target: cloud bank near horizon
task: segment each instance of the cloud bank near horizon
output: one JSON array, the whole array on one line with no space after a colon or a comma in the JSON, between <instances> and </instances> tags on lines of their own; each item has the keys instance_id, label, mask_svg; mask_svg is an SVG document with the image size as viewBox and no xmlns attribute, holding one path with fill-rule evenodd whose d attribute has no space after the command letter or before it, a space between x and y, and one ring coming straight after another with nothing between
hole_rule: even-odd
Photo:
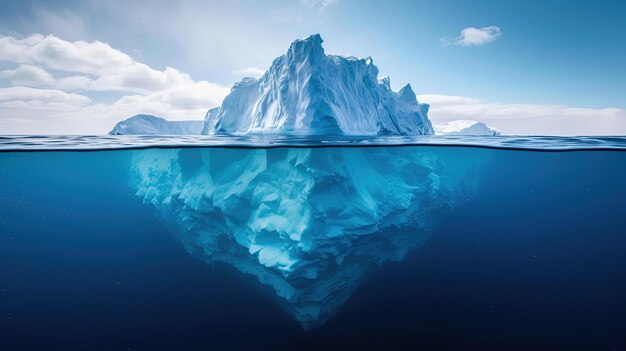
<instances>
[{"instance_id":1,"label":"cloud bank near horizon","mask_svg":"<svg viewBox=\"0 0 626 351\"><path fill-rule=\"evenodd\" d=\"M0 35L0 127L0 134L105 134L119 121L140 113L151 114L174 120L201 120L208 109L219 105L229 91L229 87L202 80L196 82L190 75L171 67L156 69L140 62L125 53L99 41L67 41L52 35L33 34L26 37ZM626 111L618 108L593 109L556 105L489 103L466 97L432 94L418 95L419 101L431 104L430 118L435 122L465 119L482 121L508 134L563 135L607 135L626 134ZM261 76L263 71L253 66L234 72L239 75Z\"/></svg>"},{"instance_id":2,"label":"cloud bank near horizon","mask_svg":"<svg viewBox=\"0 0 626 351\"><path fill-rule=\"evenodd\" d=\"M626 110L618 108L587 108L562 105L507 103L491 103L468 97L433 94L417 95L418 101L430 104L429 118L434 122L444 122L463 119L483 122L502 131L503 134L516 135L544 135L567 136L598 135L626 135Z\"/></svg>"},{"instance_id":3,"label":"cloud bank near horizon","mask_svg":"<svg viewBox=\"0 0 626 351\"><path fill-rule=\"evenodd\" d=\"M0 35L0 63L11 66L0 71L0 118L0 130L4 133L51 133L90 134L104 133L119 120L141 113L160 115L174 120L191 119L201 119L208 108L218 106L229 91L228 87L206 81L194 81L189 75L171 67L159 70L137 61L127 54L103 42L67 41L52 35L33 34L24 38Z\"/></svg>"}]
</instances>

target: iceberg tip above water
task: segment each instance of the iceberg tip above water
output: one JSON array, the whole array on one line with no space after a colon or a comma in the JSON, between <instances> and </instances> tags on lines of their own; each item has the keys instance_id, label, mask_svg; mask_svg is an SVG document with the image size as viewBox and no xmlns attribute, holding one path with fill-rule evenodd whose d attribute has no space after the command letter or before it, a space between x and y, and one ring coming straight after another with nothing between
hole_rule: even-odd
<instances>
[{"instance_id":1,"label":"iceberg tip above water","mask_svg":"<svg viewBox=\"0 0 626 351\"><path fill-rule=\"evenodd\" d=\"M322 44L323 40L319 33L293 42L285 54L275 59L269 69L259 79L245 78L233 86L231 92L224 100L222 106L207 113L202 134L231 135L270 134L297 135L426 135L435 133L427 116L428 104L419 104L409 83L397 92L391 91L389 78L378 79L378 69L371 58L361 59L325 54Z\"/></svg>"},{"instance_id":2,"label":"iceberg tip above water","mask_svg":"<svg viewBox=\"0 0 626 351\"><path fill-rule=\"evenodd\" d=\"M444 135L493 136L500 135L500 131L477 121L463 120L432 124L428 117L429 105L419 103L411 85L407 84L397 91L392 91L389 77L378 78L379 71L371 57L362 59L326 54L322 45L323 41L319 33L294 41L285 54L275 59L269 69L259 78L246 77L233 85L230 93L224 99L222 105L208 110L203 121L170 121L150 115L138 115L118 123L109 134L114 135L151 134L174 135L257 136L265 135L328 138L348 137Z\"/></svg>"}]
</instances>

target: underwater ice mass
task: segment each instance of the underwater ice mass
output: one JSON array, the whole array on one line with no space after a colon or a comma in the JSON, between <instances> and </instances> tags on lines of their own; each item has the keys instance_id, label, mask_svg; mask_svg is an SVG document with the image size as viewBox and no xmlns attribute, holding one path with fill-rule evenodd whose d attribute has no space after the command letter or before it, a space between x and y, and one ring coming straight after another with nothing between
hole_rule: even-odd
<instances>
[{"instance_id":1,"label":"underwater ice mass","mask_svg":"<svg viewBox=\"0 0 626 351\"><path fill-rule=\"evenodd\" d=\"M307 329L321 325L349 298L370 270L385 262L402 260L408 252L424 243L439 211L450 207L471 193L481 160L453 158L440 149L400 147L392 147L235 149L219 148L152 149L134 152L130 185L145 203L152 204L189 253L208 262L222 262L257 278L261 285L269 287L279 304ZM388 79L377 80L378 70L370 58L362 60L324 54L319 35L293 42L287 54L277 58L261 80L246 79L235 85L221 107L207 112L203 134L234 135L431 135L434 129L427 117L428 106L419 104L409 85L397 92L391 91Z\"/></svg>"},{"instance_id":2,"label":"underwater ice mass","mask_svg":"<svg viewBox=\"0 0 626 351\"><path fill-rule=\"evenodd\" d=\"M437 211L451 206L471 192L474 180L473 175L480 160L448 158L440 152L400 147L359 148L312 148L238 149L216 148L136 151L132 161L131 185L144 202L154 205L189 253L209 262L223 262L257 278L260 283L273 288L280 305L306 328L315 327L326 321L357 287L369 270L385 262L401 260L409 250L420 246L427 237Z\"/></svg>"}]
</instances>

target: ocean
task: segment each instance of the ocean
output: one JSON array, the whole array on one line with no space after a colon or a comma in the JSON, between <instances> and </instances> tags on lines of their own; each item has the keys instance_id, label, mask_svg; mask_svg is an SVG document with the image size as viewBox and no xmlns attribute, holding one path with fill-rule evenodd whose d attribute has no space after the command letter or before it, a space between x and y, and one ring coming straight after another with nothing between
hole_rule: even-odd
<instances>
[{"instance_id":1,"label":"ocean","mask_svg":"<svg viewBox=\"0 0 626 351\"><path fill-rule=\"evenodd\" d=\"M523 137L342 140L333 142L265 139L227 141L206 138L4 137L0 139L0 346L1 350L226 350L322 350L345 349L402 350L626 350L626 138L543 138Z\"/></svg>"}]
</instances>

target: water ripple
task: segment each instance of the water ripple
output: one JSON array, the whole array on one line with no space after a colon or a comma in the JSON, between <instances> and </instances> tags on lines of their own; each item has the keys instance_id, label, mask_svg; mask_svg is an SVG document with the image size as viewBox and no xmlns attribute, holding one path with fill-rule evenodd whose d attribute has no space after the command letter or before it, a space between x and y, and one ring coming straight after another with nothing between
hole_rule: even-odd
<instances>
[{"instance_id":1,"label":"water ripple","mask_svg":"<svg viewBox=\"0 0 626 351\"><path fill-rule=\"evenodd\" d=\"M593 136L569 137L543 136L396 136L354 137L349 136L326 138L315 137L273 136L208 136L200 135L178 136L137 135L115 136L108 135L100 136L35 136L0 136L0 151L73 151L158 148L207 147L263 148L284 147L350 147L373 146L455 146L529 150L563 151L570 150L626 150L626 136L597 137Z\"/></svg>"}]
</instances>

